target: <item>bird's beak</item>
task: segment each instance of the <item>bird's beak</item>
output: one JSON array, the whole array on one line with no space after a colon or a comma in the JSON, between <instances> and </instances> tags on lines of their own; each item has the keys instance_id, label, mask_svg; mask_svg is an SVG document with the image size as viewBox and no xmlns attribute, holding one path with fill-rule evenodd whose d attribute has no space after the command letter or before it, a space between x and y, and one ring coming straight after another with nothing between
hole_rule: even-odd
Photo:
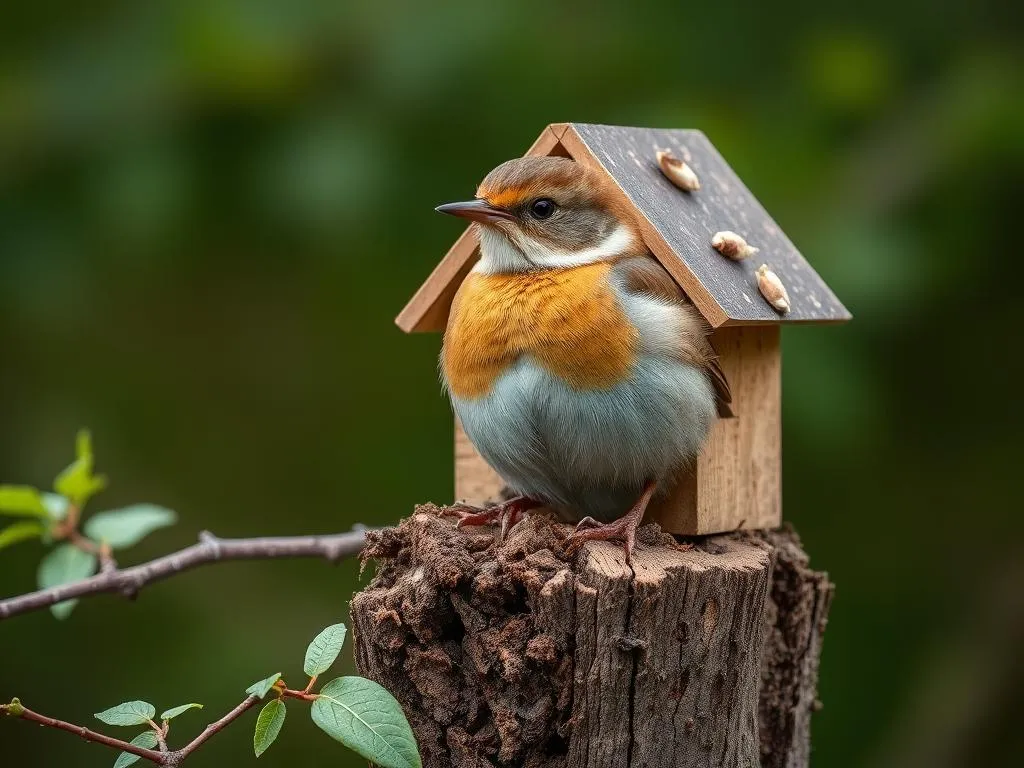
<instances>
[{"instance_id":1,"label":"bird's beak","mask_svg":"<svg viewBox=\"0 0 1024 768\"><path fill-rule=\"evenodd\" d=\"M486 224L501 220L515 220L515 216L507 211L490 205L485 199L475 199L470 201L449 203L438 206L435 210L439 212Z\"/></svg>"}]
</instances>

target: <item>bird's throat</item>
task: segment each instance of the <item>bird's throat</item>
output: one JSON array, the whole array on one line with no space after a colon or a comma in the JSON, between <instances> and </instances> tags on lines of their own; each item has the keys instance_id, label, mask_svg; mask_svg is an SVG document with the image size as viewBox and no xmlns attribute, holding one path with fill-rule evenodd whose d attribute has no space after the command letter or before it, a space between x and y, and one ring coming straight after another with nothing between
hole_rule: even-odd
<instances>
[{"instance_id":1,"label":"bird's throat","mask_svg":"<svg viewBox=\"0 0 1024 768\"><path fill-rule=\"evenodd\" d=\"M621 222L593 244L566 249L523 232L504 233L488 226L481 227L480 238L481 259L473 270L477 272L487 274L520 273L530 271L573 268L646 252L642 240L630 225Z\"/></svg>"}]
</instances>

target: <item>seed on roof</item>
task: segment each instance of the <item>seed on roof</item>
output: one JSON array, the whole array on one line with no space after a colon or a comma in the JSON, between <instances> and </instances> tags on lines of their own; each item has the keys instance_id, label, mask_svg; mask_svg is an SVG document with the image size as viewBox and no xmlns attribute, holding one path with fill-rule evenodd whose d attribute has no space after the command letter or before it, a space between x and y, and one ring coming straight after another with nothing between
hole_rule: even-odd
<instances>
[{"instance_id":1,"label":"seed on roof","mask_svg":"<svg viewBox=\"0 0 1024 768\"><path fill-rule=\"evenodd\" d=\"M686 162L675 157L670 150L660 150L655 154L658 164L663 174L676 186L682 190L692 192L700 189L700 180Z\"/></svg>"},{"instance_id":2,"label":"seed on roof","mask_svg":"<svg viewBox=\"0 0 1024 768\"><path fill-rule=\"evenodd\" d=\"M782 314L789 312L791 307L789 297L785 287L777 275L766 264L762 264L756 272L758 287L761 293L771 306Z\"/></svg>"},{"instance_id":3,"label":"seed on roof","mask_svg":"<svg viewBox=\"0 0 1024 768\"><path fill-rule=\"evenodd\" d=\"M731 231L721 231L714 234L710 244L720 253L730 259L737 261L750 257L760 250L756 247L749 245L741 235Z\"/></svg>"}]
</instances>

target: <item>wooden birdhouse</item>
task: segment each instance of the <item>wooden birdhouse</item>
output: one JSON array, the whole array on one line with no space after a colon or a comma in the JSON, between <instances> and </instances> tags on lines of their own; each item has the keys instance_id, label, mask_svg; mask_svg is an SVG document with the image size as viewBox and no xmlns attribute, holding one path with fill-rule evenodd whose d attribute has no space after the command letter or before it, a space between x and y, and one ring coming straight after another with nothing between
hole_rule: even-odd
<instances>
[{"instance_id":1,"label":"wooden birdhouse","mask_svg":"<svg viewBox=\"0 0 1024 768\"><path fill-rule=\"evenodd\" d=\"M711 339L732 392L731 416L718 419L696 464L682 471L671 494L650 507L647 518L655 520L665 529L678 534L708 534L742 528L773 528L781 523L781 326L794 324L845 322L850 314L701 132L567 123L548 125L526 154L563 156L606 174L636 211L646 245L713 328ZM443 331L456 290L479 257L477 233L472 225L461 235L395 321L403 331ZM504 485L455 424L455 498L476 503L496 498ZM655 157L658 150L670 150L676 158L684 159L700 181L699 190L682 191L663 174ZM784 315L772 307L759 290L757 268L766 263L787 289L790 308ZM712 238L720 231L737 232L759 252L738 262L725 257L712 246Z\"/></svg>"}]
</instances>

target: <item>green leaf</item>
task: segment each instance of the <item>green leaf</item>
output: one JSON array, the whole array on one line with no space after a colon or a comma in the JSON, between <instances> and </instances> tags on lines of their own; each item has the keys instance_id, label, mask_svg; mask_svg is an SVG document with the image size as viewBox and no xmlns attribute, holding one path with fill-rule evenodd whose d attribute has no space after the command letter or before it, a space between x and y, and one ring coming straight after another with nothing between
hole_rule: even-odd
<instances>
[{"instance_id":1,"label":"green leaf","mask_svg":"<svg viewBox=\"0 0 1024 768\"><path fill-rule=\"evenodd\" d=\"M44 506L51 520L56 521L61 521L66 517L69 505L68 499L60 494L46 492L41 494Z\"/></svg>"},{"instance_id":2,"label":"green leaf","mask_svg":"<svg viewBox=\"0 0 1024 768\"><path fill-rule=\"evenodd\" d=\"M91 497L106 487L107 481L105 476L94 476L90 467L80 460L76 460L63 471L55 480L54 488L59 493L64 495L79 507L83 507Z\"/></svg>"},{"instance_id":3,"label":"green leaf","mask_svg":"<svg viewBox=\"0 0 1024 768\"><path fill-rule=\"evenodd\" d=\"M32 521L24 521L9 526L0 531L0 549L31 538L42 538L47 532L47 527L40 523Z\"/></svg>"},{"instance_id":4,"label":"green leaf","mask_svg":"<svg viewBox=\"0 0 1024 768\"><path fill-rule=\"evenodd\" d=\"M245 692L250 695L254 695L262 699L271 689L274 685L281 677L281 673L275 673L275 674L253 684Z\"/></svg>"},{"instance_id":5,"label":"green leaf","mask_svg":"<svg viewBox=\"0 0 1024 768\"><path fill-rule=\"evenodd\" d=\"M177 520L174 511L150 504L138 504L123 508L97 513L84 524L84 533L94 540L106 542L113 549L127 548L136 544L154 530L174 524Z\"/></svg>"},{"instance_id":6,"label":"green leaf","mask_svg":"<svg viewBox=\"0 0 1024 768\"><path fill-rule=\"evenodd\" d=\"M165 711L160 715L160 720L169 720L174 718L193 708L198 709L202 709L204 705L197 703L189 703L172 708Z\"/></svg>"},{"instance_id":7,"label":"green leaf","mask_svg":"<svg viewBox=\"0 0 1024 768\"><path fill-rule=\"evenodd\" d=\"M50 550L40 563L37 573L37 582L40 589L46 589L90 577L95 571L97 560L96 555L85 552L70 544L62 544ZM50 610L57 619L64 619L69 615L77 603L77 599L65 601L52 606Z\"/></svg>"},{"instance_id":8,"label":"green leaf","mask_svg":"<svg viewBox=\"0 0 1024 768\"><path fill-rule=\"evenodd\" d=\"M148 749L155 749L158 744L158 740L154 731L150 730L142 733L132 739L130 743L136 746ZM114 768L125 768L141 759L139 756L126 752L121 752L114 764Z\"/></svg>"},{"instance_id":9,"label":"green leaf","mask_svg":"<svg viewBox=\"0 0 1024 768\"><path fill-rule=\"evenodd\" d=\"M54 489L80 507L84 506L89 498L105 488L107 483L106 476L93 476L93 468L94 458L91 443L91 438L87 430L83 430L78 433L76 444L76 460L61 472L54 481Z\"/></svg>"},{"instance_id":10,"label":"green leaf","mask_svg":"<svg viewBox=\"0 0 1024 768\"><path fill-rule=\"evenodd\" d=\"M76 458L88 460L91 464L94 458L93 450L91 440L91 433L85 429L80 429L76 436Z\"/></svg>"},{"instance_id":11,"label":"green leaf","mask_svg":"<svg viewBox=\"0 0 1024 768\"><path fill-rule=\"evenodd\" d=\"M286 707L282 699L273 699L264 706L259 715L256 723L254 735L254 749L256 757L260 757L276 739L282 728L286 715Z\"/></svg>"},{"instance_id":12,"label":"green leaf","mask_svg":"<svg viewBox=\"0 0 1024 768\"><path fill-rule=\"evenodd\" d=\"M421 768L421 762L414 736L397 700L378 683L359 677L342 677L331 681L325 685L312 705L311 714L313 721L330 736L382 768Z\"/></svg>"},{"instance_id":13,"label":"green leaf","mask_svg":"<svg viewBox=\"0 0 1024 768\"><path fill-rule=\"evenodd\" d=\"M147 702L137 700L122 703L116 706L95 714L94 717L109 725L118 726L129 726L149 723L155 716L155 707Z\"/></svg>"},{"instance_id":14,"label":"green leaf","mask_svg":"<svg viewBox=\"0 0 1024 768\"><path fill-rule=\"evenodd\" d=\"M7 485L0 485L0 514L47 518L48 514L41 492L35 488L29 486Z\"/></svg>"},{"instance_id":15,"label":"green leaf","mask_svg":"<svg viewBox=\"0 0 1024 768\"><path fill-rule=\"evenodd\" d=\"M305 655L304 672L312 677L322 674L332 665L337 658L345 641L347 630L344 624L339 623L328 627L319 633L309 645Z\"/></svg>"}]
</instances>

